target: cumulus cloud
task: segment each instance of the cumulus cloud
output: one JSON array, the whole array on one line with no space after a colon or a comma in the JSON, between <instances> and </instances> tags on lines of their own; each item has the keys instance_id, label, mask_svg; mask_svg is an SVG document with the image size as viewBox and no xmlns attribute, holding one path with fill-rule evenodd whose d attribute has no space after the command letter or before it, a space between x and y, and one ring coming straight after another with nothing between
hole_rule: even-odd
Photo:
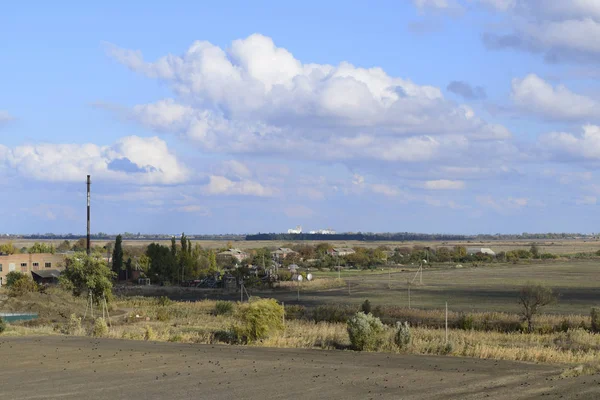
<instances>
[{"instance_id":1,"label":"cumulus cloud","mask_svg":"<svg viewBox=\"0 0 600 400\"><path fill-rule=\"evenodd\" d=\"M166 99L150 104L141 104L130 109L129 116L155 131L176 134L191 141L204 150L215 152L240 153L281 154L322 159L350 159L363 158L390 161L414 162L433 157L440 147L452 146L458 141L506 140L512 136L504 126L486 122L477 116L471 108L446 100L439 88L416 84L406 79L390 76L380 68L358 68L346 62L337 65L303 64L287 50L276 46L270 38L256 34L234 41L229 49L223 49L205 41L195 42L182 56L168 55L153 62L144 61L142 53L109 46L107 53L136 72L170 83L178 99ZM315 153L315 146L323 150Z\"/></svg>"},{"instance_id":2,"label":"cumulus cloud","mask_svg":"<svg viewBox=\"0 0 600 400\"><path fill-rule=\"evenodd\" d=\"M597 119L600 115L600 103L588 97L574 93L561 84L554 87L535 74L531 74L522 79L516 78L512 80L512 100L522 109L549 119L578 119L593 118Z\"/></svg>"},{"instance_id":3,"label":"cumulus cloud","mask_svg":"<svg viewBox=\"0 0 600 400\"><path fill-rule=\"evenodd\" d=\"M166 142L156 137L146 138L130 136L121 139L111 146L99 146L95 144L46 144L24 145L11 148L0 146L0 163L5 165L14 170L20 175L27 178L44 181L63 182L81 182L87 174L91 174L95 180L99 180L129 182L137 184L175 184L185 182L189 176L189 171L168 148Z\"/></svg>"},{"instance_id":4,"label":"cumulus cloud","mask_svg":"<svg viewBox=\"0 0 600 400\"><path fill-rule=\"evenodd\" d=\"M443 179L441 180L432 180L424 182L421 186L425 189L432 190L457 190L465 188L465 181L459 181L447 180Z\"/></svg>"},{"instance_id":5,"label":"cumulus cloud","mask_svg":"<svg viewBox=\"0 0 600 400\"><path fill-rule=\"evenodd\" d=\"M235 195L246 196L271 197L276 194L276 190L272 188L263 185L255 181L249 180L241 180L237 181L231 180L224 176L213 176L215 175L209 177L209 183L204 188L204 193L208 195Z\"/></svg>"},{"instance_id":6,"label":"cumulus cloud","mask_svg":"<svg viewBox=\"0 0 600 400\"><path fill-rule=\"evenodd\" d=\"M447 87L447 90L460 96L468 100L486 99L486 93L484 88L479 86L472 86L466 82L460 81L451 81Z\"/></svg>"},{"instance_id":7,"label":"cumulus cloud","mask_svg":"<svg viewBox=\"0 0 600 400\"><path fill-rule=\"evenodd\" d=\"M600 160L600 126L594 125L585 125L582 134L576 135L570 133L558 132L554 132L546 134L540 136L538 143L542 150L546 152L556 159L563 160Z\"/></svg>"},{"instance_id":8,"label":"cumulus cloud","mask_svg":"<svg viewBox=\"0 0 600 400\"><path fill-rule=\"evenodd\" d=\"M511 27L508 32L489 32L483 35L485 45L493 49L514 48L532 52L544 53L548 61L600 61L600 41L589 39L600 36L600 3L594 0L549 1L543 0L520 0L510 1L485 0L484 3L496 4L496 9L505 12L509 19Z\"/></svg>"}]
</instances>

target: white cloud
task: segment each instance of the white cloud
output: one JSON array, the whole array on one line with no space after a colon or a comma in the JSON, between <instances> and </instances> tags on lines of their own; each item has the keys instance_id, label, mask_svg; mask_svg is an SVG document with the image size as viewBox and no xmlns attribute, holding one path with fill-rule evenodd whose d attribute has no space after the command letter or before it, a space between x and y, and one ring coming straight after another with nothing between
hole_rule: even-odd
<instances>
[{"instance_id":1,"label":"white cloud","mask_svg":"<svg viewBox=\"0 0 600 400\"><path fill-rule=\"evenodd\" d=\"M594 125L587 125L583 127L583 133L577 136L570 133L556 132L545 134L540 136L538 143L542 150L559 159L563 159L600 160L600 126Z\"/></svg>"},{"instance_id":2,"label":"white cloud","mask_svg":"<svg viewBox=\"0 0 600 400\"><path fill-rule=\"evenodd\" d=\"M441 180L430 180L432 181L427 181L422 184L422 188L430 190L457 190L465 188L465 181Z\"/></svg>"},{"instance_id":3,"label":"white cloud","mask_svg":"<svg viewBox=\"0 0 600 400\"><path fill-rule=\"evenodd\" d=\"M172 210L177 212L181 212L200 215L201 216L206 216L210 215L210 210L204 206L191 204L189 205L185 205L173 208Z\"/></svg>"},{"instance_id":4,"label":"white cloud","mask_svg":"<svg viewBox=\"0 0 600 400\"><path fill-rule=\"evenodd\" d=\"M0 124L2 124L6 122L8 122L14 119L14 118L11 114L4 110L0 110Z\"/></svg>"},{"instance_id":5,"label":"white cloud","mask_svg":"<svg viewBox=\"0 0 600 400\"><path fill-rule=\"evenodd\" d=\"M79 182L85 180L86 174L91 174L94 180L124 181L136 184L175 184L185 182L189 176L189 172L185 166L178 161L175 155L170 152L165 142L158 138L142 138L135 136L121 138L113 146L100 146L93 144L47 144L23 145L12 148L0 147L0 164L4 164L24 177L43 181L66 182Z\"/></svg>"},{"instance_id":6,"label":"white cloud","mask_svg":"<svg viewBox=\"0 0 600 400\"><path fill-rule=\"evenodd\" d=\"M574 93L564 86L560 85L553 87L535 74L531 74L522 79L513 79L512 84L512 97L514 102L521 108L525 110L542 116L551 119L572 119L595 118L600 117L600 103L588 97Z\"/></svg>"},{"instance_id":7,"label":"white cloud","mask_svg":"<svg viewBox=\"0 0 600 400\"><path fill-rule=\"evenodd\" d=\"M559 61L600 60L600 41L589 39L600 36L600 3L595 0L550 1L544 0L517 0L510 2L506 2L495 0L482 0L494 6L498 11L507 11L511 27L508 32L498 33L487 33L484 37L485 43L492 48L516 48L528 51L545 53L548 60Z\"/></svg>"},{"instance_id":8,"label":"white cloud","mask_svg":"<svg viewBox=\"0 0 600 400\"><path fill-rule=\"evenodd\" d=\"M484 196L477 196L476 201L481 205L495 210L502 213L521 209L529 204L529 199L520 197L521 198L516 198L510 197L501 199L497 199L489 195Z\"/></svg>"},{"instance_id":9,"label":"white cloud","mask_svg":"<svg viewBox=\"0 0 600 400\"><path fill-rule=\"evenodd\" d=\"M429 10L452 14L455 14L460 12L464 9L457 0L412 0L413 4L421 11Z\"/></svg>"},{"instance_id":10,"label":"white cloud","mask_svg":"<svg viewBox=\"0 0 600 400\"><path fill-rule=\"evenodd\" d=\"M215 175L209 177L209 183L203 188L206 195L239 195L246 196L271 197L276 194L276 190L272 188L264 186L258 182L247 180L234 181L222 176L213 176Z\"/></svg>"},{"instance_id":11,"label":"white cloud","mask_svg":"<svg viewBox=\"0 0 600 400\"><path fill-rule=\"evenodd\" d=\"M576 204L579 205L596 205L597 203L597 197L595 196L584 196L576 200Z\"/></svg>"},{"instance_id":12,"label":"white cloud","mask_svg":"<svg viewBox=\"0 0 600 400\"><path fill-rule=\"evenodd\" d=\"M380 194L391 197L399 196L399 195L403 193L397 188L396 187L384 184L373 184L369 186L371 187L370 188L373 193Z\"/></svg>"},{"instance_id":13,"label":"white cloud","mask_svg":"<svg viewBox=\"0 0 600 400\"><path fill-rule=\"evenodd\" d=\"M507 11L513 9L517 4L517 0L469 0L472 2L481 4L490 7L499 11Z\"/></svg>"},{"instance_id":14,"label":"white cloud","mask_svg":"<svg viewBox=\"0 0 600 400\"><path fill-rule=\"evenodd\" d=\"M220 169L223 175L228 176L232 176L238 178L248 178L252 176L252 173L248 167L243 163L236 160L228 160L221 163L221 167Z\"/></svg>"},{"instance_id":15,"label":"white cloud","mask_svg":"<svg viewBox=\"0 0 600 400\"><path fill-rule=\"evenodd\" d=\"M191 141L204 150L214 152L276 154L314 159L343 160L362 158L398 162L417 162L432 158L446 146L454 146L458 141L467 144L473 141L510 139L511 134L505 127L489 123L477 117L471 108L444 99L441 90L436 87L416 84L406 79L390 76L380 68L358 68L344 61L336 66L320 64L303 64L287 50L276 46L270 38L256 34L234 42L227 51L204 41L195 42L182 56L167 55L154 62L145 62L140 53L109 46L108 51L114 58L139 73L168 82L178 96L177 100L167 99L151 104L137 105L128 114L153 130L176 134ZM315 153L315 146L323 150Z\"/></svg>"}]
</instances>

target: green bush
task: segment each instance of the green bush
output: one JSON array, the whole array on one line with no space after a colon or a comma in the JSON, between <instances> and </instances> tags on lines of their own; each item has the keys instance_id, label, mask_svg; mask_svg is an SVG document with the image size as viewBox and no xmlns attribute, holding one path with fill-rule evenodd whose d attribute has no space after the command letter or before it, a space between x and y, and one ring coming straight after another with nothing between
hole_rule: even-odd
<instances>
[{"instance_id":1,"label":"green bush","mask_svg":"<svg viewBox=\"0 0 600 400\"><path fill-rule=\"evenodd\" d=\"M472 315L466 314L462 313L464 314L461 314L457 322L458 328L464 330L472 330L475 328L475 324L474 319Z\"/></svg>"},{"instance_id":2,"label":"green bush","mask_svg":"<svg viewBox=\"0 0 600 400\"><path fill-rule=\"evenodd\" d=\"M328 305L321 305L316 307L313 311L313 319L317 322L342 323L346 323L357 311L356 306L334 304Z\"/></svg>"},{"instance_id":3,"label":"green bush","mask_svg":"<svg viewBox=\"0 0 600 400\"><path fill-rule=\"evenodd\" d=\"M229 315L233 314L234 310L234 303L233 303L229 301L217 301L215 305L215 315Z\"/></svg>"},{"instance_id":4,"label":"green bush","mask_svg":"<svg viewBox=\"0 0 600 400\"><path fill-rule=\"evenodd\" d=\"M108 327L105 319L103 318L97 318L94 322L92 333L93 336L98 337L104 337L108 335Z\"/></svg>"},{"instance_id":5,"label":"green bush","mask_svg":"<svg viewBox=\"0 0 600 400\"><path fill-rule=\"evenodd\" d=\"M384 326L380 319L370 314L366 314L362 312L357 312L347 323L347 328L351 343L353 348L358 351L369 350L376 350L381 343L381 334L384 330Z\"/></svg>"},{"instance_id":6,"label":"green bush","mask_svg":"<svg viewBox=\"0 0 600 400\"><path fill-rule=\"evenodd\" d=\"M591 329L593 332L600 333L600 308L594 307L593 307L590 314L591 316Z\"/></svg>"},{"instance_id":7,"label":"green bush","mask_svg":"<svg viewBox=\"0 0 600 400\"><path fill-rule=\"evenodd\" d=\"M19 297L31 292L38 292L39 288L36 282L28 275L22 274L18 274L21 275L11 282L9 289L9 296L14 297Z\"/></svg>"},{"instance_id":8,"label":"green bush","mask_svg":"<svg viewBox=\"0 0 600 400\"><path fill-rule=\"evenodd\" d=\"M144 336L144 340L149 341L151 341L155 339L156 337L156 335L154 331L151 326L146 326L145 329Z\"/></svg>"},{"instance_id":9,"label":"green bush","mask_svg":"<svg viewBox=\"0 0 600 400\"><path fill-rule=\"evenodd\" d=\"M15 282L22 278L25 275L20 272L16 271L10 271L6 276L6 281L5 283L6 287L10 288L13 284Z\"/></svg>"},{"instance_id":10,"label":"green bush","mask_svg":"<svg viewBox=\"0 0 600 400\"><path fill-rule=\"evenodd\" d=\"M166 307L171 305L172 304L172 300L165 296L162 296L157 299L157 303L159 306Z\"/></svg>"},{"instance_id":11,"label":"green bush","mask_svg":"<svg viewBox=\"0 0 600 400\"><path fill-rule=\"evenodd\" d=\"M156 318L157 320L162 322L166 322L170 320L171 316L167 308L165 307L160 307L159 309L158 307L156 314Z\"/></svg>"},{"instance_id":12,"label":"green bush","mask_svg":"<svg viewBox=\"0 0 600 400\"><path fill-rule=\"evenodd\" d=\"M0 319L0 334L2 334L7 329L7 325L3 318L1 316Z\"/></svg>"},{"instance_id":13,"label":"green bush","mask_svg":"<svg viewBox=\"0 0 600 400\"><path fill-rule=\"evenodd\" d=\"M78 315L72 313L68 321L65 325L62 332L63 333L67 335L81 335L82 331L82 327L81 318L76 316Z\"/></svg>"},{"instance_id":14,"label":"green bush","mask_svg":"<svg viewBox=\"0 0 600 400\"><path fill-rule=\"evenodd\" d=\"M287 319L302 319L306 317L306 309L304 306L300 305L286 305L285 308L285 314Z\"/></svg>"},{"instance_id":15,"label":"green bush","mask_svg":"<svg viewBox=\"0 0 600 400\"><path fill-rule=\"evenodd\" d=\"M239 306L237 312L238 323L233 328L238 340L244 343L249 343L266 338L273 333L283 330L284 307L278 303L273 299L257 299Z\"/></svg>"},{"instance_id":16,"label":"green bush","mask_svg":"<svg viewBox=\"0 0 600 400\"><path fill-rule=\"evenodd\" d=\"M396 324L396 332L394 338L394 342L401 350L407 346L411 343L412 338L409 324L406 321L402 323L398 321Z\"/></svg>"},{"instance_id":17,"label":"green bush","mask_svg":"<svg viewBox=\"0 0 600 400\"><path fill-rule=\"evenodd\" d=\"M371 305L369 300L367 299L362 303L361 310L362 312L366 314L370 314L371 312Z\"/></svg>"}]
</instances>

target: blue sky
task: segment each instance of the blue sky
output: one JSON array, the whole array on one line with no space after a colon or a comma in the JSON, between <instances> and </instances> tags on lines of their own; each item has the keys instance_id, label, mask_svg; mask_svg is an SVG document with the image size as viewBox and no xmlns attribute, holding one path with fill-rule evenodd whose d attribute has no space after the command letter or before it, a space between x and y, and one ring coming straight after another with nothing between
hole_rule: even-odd
<instances>
[{"instance_id":1,"label":"blue sky","mask_svg":"<svg viewBox=\"0 0 600 400\"><path fill-rule=\"evenodd\" d=\"M341 231L400 231L478 233L561 231L596 232L600 219L596 213L600 186L597 168L600 157L600 45L591 38L600 36L600 0L547 3L540 0L409 0L368 2L306 1L296 5L273 1L165 2L55 2L51 5L28 1L3 4L0 16L0 171L3 181L0 233L84 232L85 226L85 174L93 175L93 231L168 232L210 233L281 232L299 224L308 229L332 228Z\"/></svg>"}]
</instances>

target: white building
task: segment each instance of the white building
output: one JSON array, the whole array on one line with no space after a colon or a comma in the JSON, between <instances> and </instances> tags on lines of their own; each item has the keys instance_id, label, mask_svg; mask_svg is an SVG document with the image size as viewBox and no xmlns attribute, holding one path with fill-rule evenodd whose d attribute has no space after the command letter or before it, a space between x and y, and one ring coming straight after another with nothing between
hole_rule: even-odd
<instances>
[{"instance_id":1,"label":"white building","mask_svg":"<svg viewBox=\"0 0 600 400\"><path fill-rule=\"evenodd\" d=\"M468 248L467 249L467 254L469 255L473 255L479 253L495 256L496 254L494 251L489 248L475 247L470 247Z\"/></svg>"},{"instance_id":2,"label":"white building","mask_svg":"<svg viewBox=\"0 0 600 400\"><path fill-rule=\"evenodd\" d=\"M301 234L302 232L302 226L299 225L295 227L297 228L292 229L288 229L287 233L290 234Z\"/></svg>"},{"instance_id":3,"label":"white building","mask_svg":"<svg viewBox=\"0 0 600 400\"><path fill-rule=\"evenodd\" d=\"M336 231L335 231L331 229L323 229L319 230L315 230L308 232L311 234L336 234Z\"/></svg>"}]
</instances>

